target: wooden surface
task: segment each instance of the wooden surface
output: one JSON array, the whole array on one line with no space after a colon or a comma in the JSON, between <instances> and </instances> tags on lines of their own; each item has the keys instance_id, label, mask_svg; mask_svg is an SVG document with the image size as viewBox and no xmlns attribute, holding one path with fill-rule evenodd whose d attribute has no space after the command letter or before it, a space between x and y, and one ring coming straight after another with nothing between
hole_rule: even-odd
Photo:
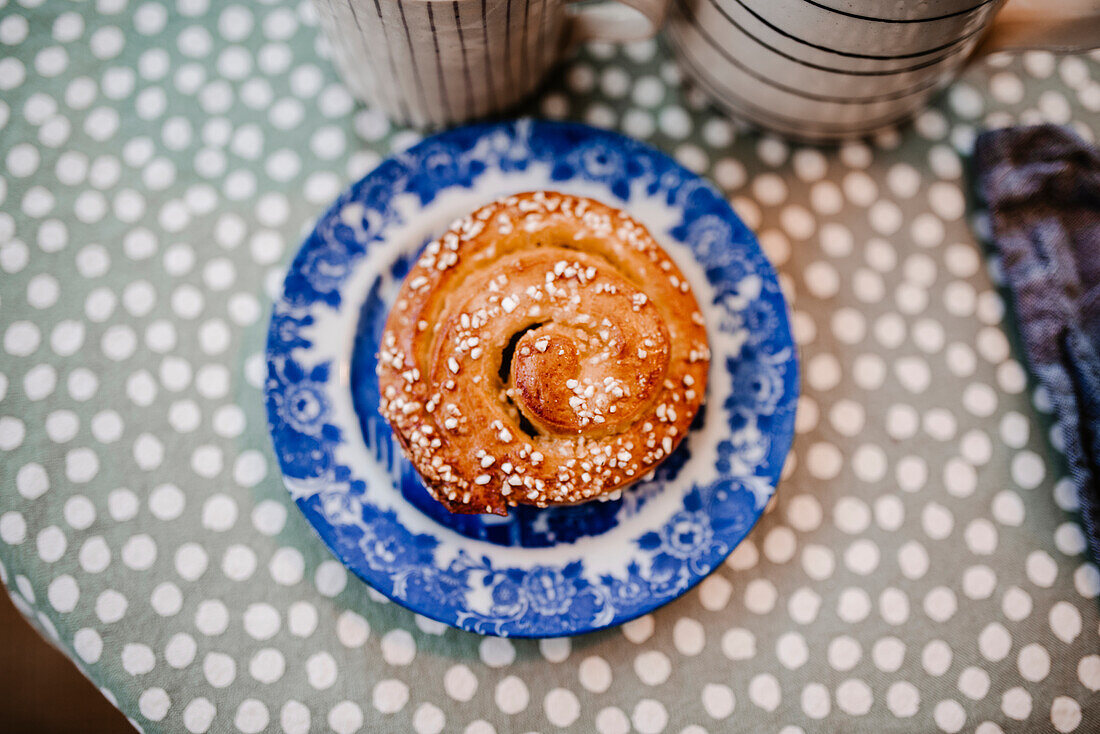
<instances>
[{"instance_id":1,"label":"wooden surface","mask_svg":"<svg viewBox=\"0 0 1100 734\"><path fill-rule=\"evenodd\" d=\"M34 732L38 734L56 734L76 732L94 732L98 734L130 734L134 731L127 721L77 669L70 661L38 634L15 608L6 593L0 593L0 723L0 729L10 732Z\"/></svg>"}]
</instances>

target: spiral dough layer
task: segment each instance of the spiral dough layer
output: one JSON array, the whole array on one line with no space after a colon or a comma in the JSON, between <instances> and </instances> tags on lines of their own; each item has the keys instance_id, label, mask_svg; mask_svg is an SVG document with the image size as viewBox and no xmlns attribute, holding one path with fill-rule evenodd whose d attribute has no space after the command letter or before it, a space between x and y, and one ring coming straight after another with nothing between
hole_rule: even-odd
<instances>
[{"instance_id":1,"label":"spiral dough layer","mask_svg":"<svg viewBox=\"0 0 1100 734\"><path fill-rule=\"evenodd\" d=\"M453 512L505 514L507 506L572 504L610 493L644 476L672 452L686 432L703 399L710 355L703 319L686 279L645 228L625 213L590 199L546 191L511 196L476 210L427 247L406 278L387 322L378 359L381 410L433 495Z\"/></svg>"}]
</instances>

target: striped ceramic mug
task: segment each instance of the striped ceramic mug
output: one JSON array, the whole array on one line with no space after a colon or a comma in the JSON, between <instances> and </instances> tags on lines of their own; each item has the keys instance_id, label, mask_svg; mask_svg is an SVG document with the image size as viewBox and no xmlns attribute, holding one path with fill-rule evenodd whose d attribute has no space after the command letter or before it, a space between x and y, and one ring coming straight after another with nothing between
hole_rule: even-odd
<instances>
[{"instance_id":1,"label":"striped ceramic mug","mask_svg":"<svg viewBox=\"0 0 1100 734\"><path fill-rule=\"evenodd\" d=\"M794 138L824 140L863 135L903 120L921 108L935 92L951 82L975 51L1045 48L1064 51L1089 49L1100 45L1100 0L996 0L672 0L667 35L687 75L734 115Z\"/></svg>"},{"instance_id":2,"label":"striped ceramic mug","mask_svg":"<svg viewBox=\"0 0 1100 734\"><path fill-rule=\"evenodd\" d=\"M630 41L653 36L662 24L668 0L631 0L570 7L570 0L313 0L336 64L350 90L365 103L380 107L394 120L417 125L441 126L488 115L508 108L535 89L569 44L586 40Z\"/></svg>"}]
</instances>

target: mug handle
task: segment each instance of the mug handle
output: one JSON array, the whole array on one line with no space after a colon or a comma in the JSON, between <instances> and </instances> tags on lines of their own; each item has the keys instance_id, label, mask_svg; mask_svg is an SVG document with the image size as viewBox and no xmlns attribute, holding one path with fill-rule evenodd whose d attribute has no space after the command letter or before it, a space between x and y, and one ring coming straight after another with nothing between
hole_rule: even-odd
<instances>
[{"instance_id":1,"label":"mug handle","mask_svg":"<svg viewBox=\"0 0 1100 734\"><path fill-rule=\"evenodd\" d=\"M1043 49L1059 53L1083 52L1100 46L1100 0L1008 0L995 17L976 53L982 55L998 51L1016 51L1030 49Z\"/></svg>"},{"instance_id":2,"label":"mug handle","mask_svg":"<svg viewBox=\"0 0 1100 734\"><path fill-rule=\"evenodd\" d=\"M566 39L569 46L590 41L623 42L639 41L654 37L663 24L670 0L619 0L619 2L601 2L568 9ZM566 0L570 3L575 3L579 0Z\"/></svg>"}]
</instances>

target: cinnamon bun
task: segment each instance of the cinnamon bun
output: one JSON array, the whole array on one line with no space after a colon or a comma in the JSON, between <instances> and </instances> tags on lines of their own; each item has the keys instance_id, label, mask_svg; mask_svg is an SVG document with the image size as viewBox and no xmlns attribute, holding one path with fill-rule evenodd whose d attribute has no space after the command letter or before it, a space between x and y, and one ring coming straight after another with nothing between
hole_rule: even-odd
<instances>
[{"instance_id":1,"label":"cinnamon bun","mask_svg":"<svg viewBox=\"0 0 1100 734\"><path fill-rule=\"evenodd\" d=\"M386 324L377 363L381 411L433 496L453 512L506 514L508 506L573 504L609 494L644 476L670 455L684 437L704 397L710 355L703 318L687 280L645 227L623 212L588 198L549 192L532 192L507 197L477 209L428 245L406 277Z\"/></svg>"}]
</instances>

